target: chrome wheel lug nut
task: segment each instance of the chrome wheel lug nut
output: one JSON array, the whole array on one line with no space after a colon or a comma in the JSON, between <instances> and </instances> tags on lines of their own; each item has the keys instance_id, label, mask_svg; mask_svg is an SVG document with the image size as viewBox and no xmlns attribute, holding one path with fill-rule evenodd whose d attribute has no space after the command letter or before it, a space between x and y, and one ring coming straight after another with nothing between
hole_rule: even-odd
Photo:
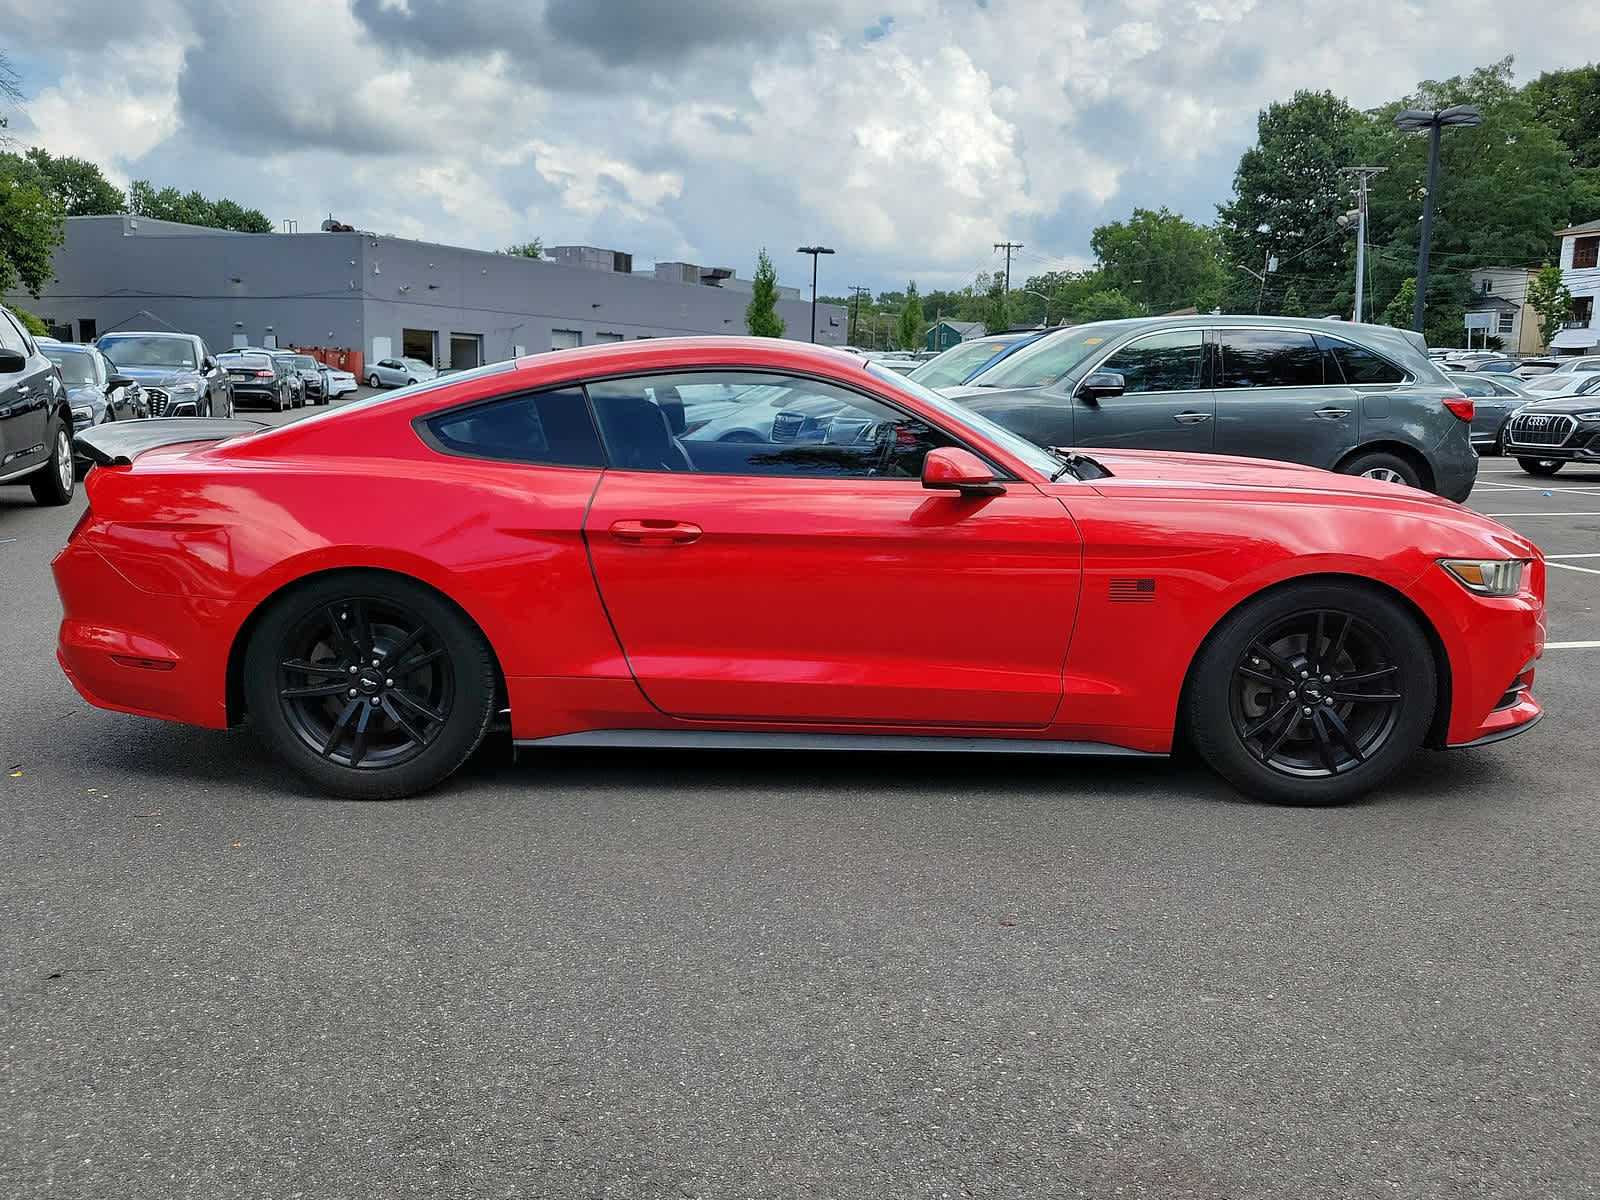
<instances>
[{"instance_id":1,"label":"chrome wheel lug nut","mask_svg":"<svg viewBox=\"0 0 1600 1200\"><path fill-rule=\"evenodd\" d=\"M1333 678L1329 675L1322 675L1322 682L1327 683L1331 683Z\"/></svg>"},{"instance_id":2,"label":"chrome wheel lug nut","mask_svg":"<svg viewBox=\"0 0 1600 1200\"><path fill-rule=\"evenodd\" d=\"M1300 673L1300 678L1304 680L1305 679L1309 678L1309 672L1302 670Z\"/></svg>"},{"instance_id":3,"label":"chrome wheel lug nut","mask_svg":"<svg viewBox=\"0 0 1600 1200\"><path fill-rule=\"evenodd\" d=\"M394 683L393 679L389 679L386 678L383 684L387 687L393 687Z\"/></svg>"},{"instance_id":4,"label":"chrome wheel lug nut","mask_svg":"<svg viewBox=\"0 0 1600 1200\"><path fill-rule=\"evenodd\" d=\"M348 668L348 672L352 675L359 674L359 669L356 665L352 665Z\"/></svg>"},{"instance_id":5,"label":"chrome wheel lug nut","mask_svg":"<svg viewBox=\"0 0 1600 1200\"><path fill-rule=\"evenodd\" d=\"M1297 699L1298 695L1297 691L1293 689L1289 691L1288 695L1291 700Z\"/></svg>"},{"instance_id":6,"label":"chrome wheel lug nut","mask_svg":"<svg viewBox=\"0 0 1600 1200\"><path fill-rule=\"evenodd\" d=\"M1303 707L1303 714L1308 716L1313 714L1313 708L1309 706Z\"/></svg>"},{"instance_id":7,"label":"chrome wheel lug nut","mask_svg":"<svg viewBox=\"0 0 1600 1200\"><path fill-rule=\"evenodd\" d=\"M354 698L358 695L358 690L353 688L348 691L349 697Z\"/></svg>"}]
</instances>

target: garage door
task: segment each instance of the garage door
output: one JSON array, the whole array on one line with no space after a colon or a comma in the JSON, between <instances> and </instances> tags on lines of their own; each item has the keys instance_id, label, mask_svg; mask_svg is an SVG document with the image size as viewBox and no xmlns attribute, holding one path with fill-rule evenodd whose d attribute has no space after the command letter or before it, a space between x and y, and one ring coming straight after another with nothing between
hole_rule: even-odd
<instances>
[{"instance_id":1,"label":"garage door","mask_svg":"<svg viewBox=\"0 0 1600 1200\"><path fill-rule=\"evenodd\" d=\"M551 350L558 350L578 347L582 345L582 331L559 329L553 329L551 335Z\"/></svg>"},{"instance_id":2,"label":"garage door","mask_svg":"<svg viewBox=\"0 0 1600 1200\"><path fill-rule=\"evenodd\" d=\"M483 360L481 335L473 334L451 333L449 363L452 368L457 370L473 368L481 365Z\"/></svg>"}]
</instances>

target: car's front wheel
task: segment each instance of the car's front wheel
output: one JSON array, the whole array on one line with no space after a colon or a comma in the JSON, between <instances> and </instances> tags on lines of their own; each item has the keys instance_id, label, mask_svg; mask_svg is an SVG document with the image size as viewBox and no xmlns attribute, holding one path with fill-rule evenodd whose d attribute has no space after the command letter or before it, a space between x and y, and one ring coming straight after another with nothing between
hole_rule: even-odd
<instances>
[{"instance_id":1,"label":"car's front wheel","mask_svg":"<svg viewBox=\"0 0 1600 1200\"><path fill-rule=\"evenodd\" d=\"M251 719L274 749L291 767L324 791L355 799L389 799L425 791L453 773L481 743L496 709L496 675L489 648L479 631L455 608L431 590L399 577L351 572L321 579L284 596L265 613L250 640L245 661L245 695Z\"/></svg>"},{"instance_id":2,"label":"car's front wheel","mask_svg":"<svg viewBox=\"0 0 1600 1200\"><path fill-rule=\"evenodd\" d=\"M1539 477L1547 477L1552 476L1559 472L1564 464L1562 460L1544 460L1526 457L1519 457L1517 461L1520 468L1528 474Z\"/></svg>"},{"instance_id":3,"label":"car's front wheel","mask_svg":"<svg viewBox=\"0 0 1600 1200\"><path fill-rule=\"evenodd\" d=\"M377 389L381 386L381 382L379 376L375 373L368 376L367 382L368 388Z\"/></svg>"},{"instance_id":4,"label":"car's front wheel","mask_svg":"<svg viewBox=\"0 0 1600 1200\"><path fill-rule=\"evenodd\" d=\"M1197 655L1186 684L1182 715L1191 741L1210 766L1242 791L1276 803L1325 806L1350 800L1380 784L1420 747L1434 715L1437 691L1433 653L1415 618L1395 599L1357 584L1331 582L1288 586L1244 605L1224 620Z\"/></svg>"}]
</instances>

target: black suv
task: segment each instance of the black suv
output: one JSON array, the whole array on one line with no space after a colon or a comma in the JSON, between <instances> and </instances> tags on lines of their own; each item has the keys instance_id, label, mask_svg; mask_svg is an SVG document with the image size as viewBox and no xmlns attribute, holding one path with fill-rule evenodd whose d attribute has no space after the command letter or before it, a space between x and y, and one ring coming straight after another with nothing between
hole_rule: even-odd
<instances>
[{"instance_id":1,"label":"black suv","mask_svg":"<svg viewBox=\"0 0 1600 1200\"><path fill-rule=\"evenodd\" d=\"M1476 479L1478 459L1469 439L1473 403L1428 359L1420 337L1389 327L1325 320L1213 315L1197 315L1098 322L1057 331L1002 359L962 387L942 391L1039 445L1174 450L1284 460L1420 487L1459 502L1468 496Z\"/></svg>"},{"instance_id":2,"label":"black suv","mask_svg":"<svg viewBox=\"0 0 1600 1200\"><path fill-rule=\"evenodd\" d=\"M75 487L75 465L71 442L74 430L68 395L56 365L42 353L38 345L5 308L0 305L0 484L28 483L38 504L63 505L72 498Z\"/></svg>"},{"instance_id":3,"label":"black suv","mask_svg":"<svg viewBox=\"0 0 1600 1200\"><path fill-rule=\"evenodd\" d=\"M1592 466L1600 463L1600 374L1581 385L1575 393L1529 403L1513 412L1507 424L1504 439L1505 453L1516 457L1519 465L1525 472L1538 476L1552 476L1569 462Z\"/></svg>"}]
</instances>

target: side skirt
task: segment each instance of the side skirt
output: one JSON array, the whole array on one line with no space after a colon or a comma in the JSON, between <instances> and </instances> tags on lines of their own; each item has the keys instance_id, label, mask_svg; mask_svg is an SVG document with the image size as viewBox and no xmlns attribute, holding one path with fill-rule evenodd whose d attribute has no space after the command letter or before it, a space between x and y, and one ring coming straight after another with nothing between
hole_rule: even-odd
<instances>
[{"instance_id":1,"label":"side skirt","mask_svg":"<svg viewBox=\"0 0 1600 1200\"><path fill-rule=\"evenodd\" d=\"M552 747L805 750L854 751L958 752L1161 758L1167 755L1101 743L1017 738L787 732L733 732L694 730L610 729L570 733L543 738L516 740L516 748Z\"/></svg>"}]
</instances>

